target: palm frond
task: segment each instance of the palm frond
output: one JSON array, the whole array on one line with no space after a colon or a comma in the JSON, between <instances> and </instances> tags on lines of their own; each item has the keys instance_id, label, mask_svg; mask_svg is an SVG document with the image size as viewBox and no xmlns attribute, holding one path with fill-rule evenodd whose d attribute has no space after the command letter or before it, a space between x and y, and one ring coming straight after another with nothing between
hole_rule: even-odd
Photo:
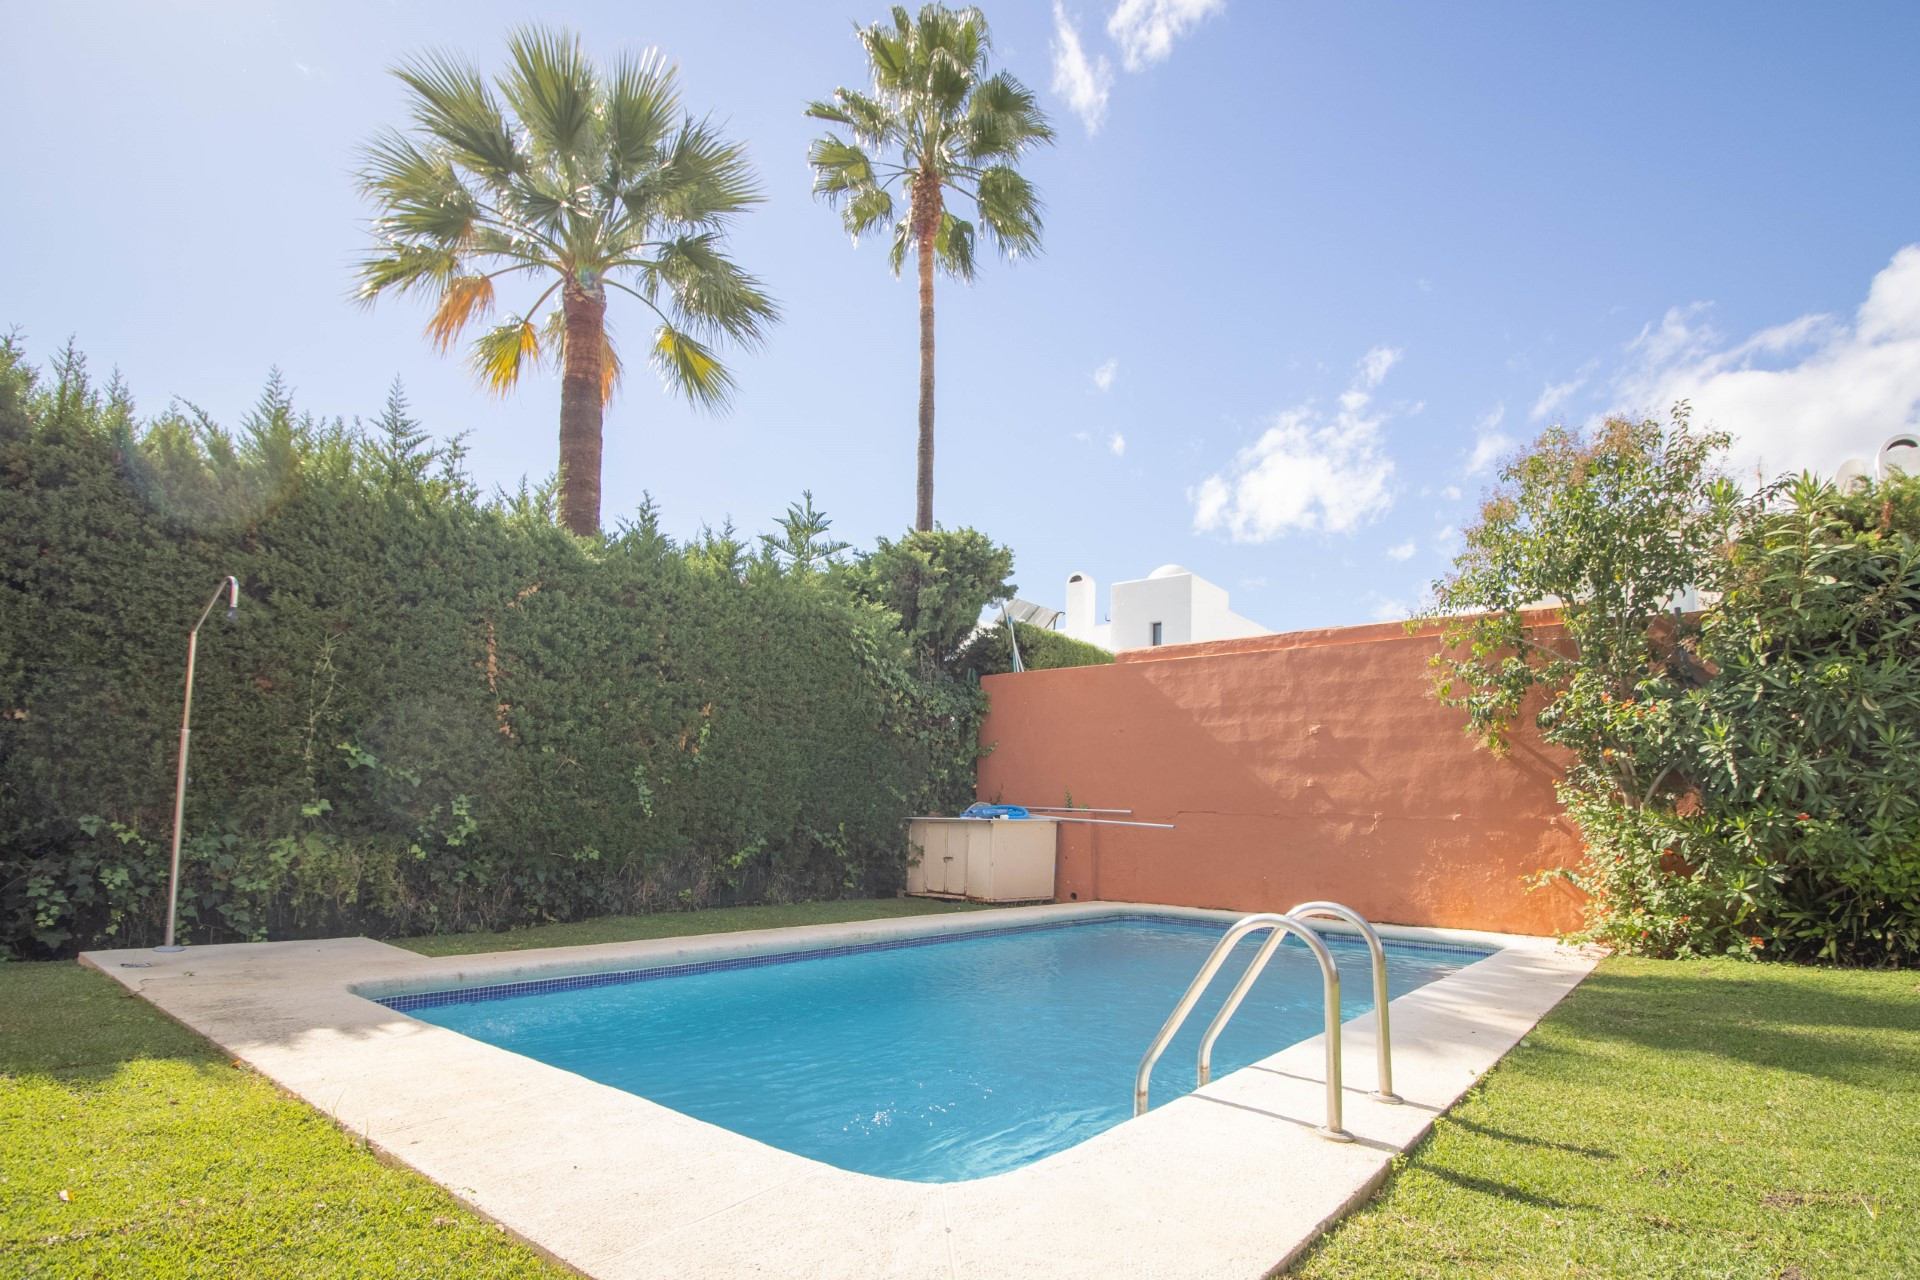
<instances>
[{"instance_id":1,"label":"palm frond","mask_svg":"<svg viewBox=\"0 0 1920 1280\"><path fill-rule=\"evenodd\" d=\"M875 171L870 156L862 147L832 134L825 134L809 145L808 162L814 172L813 193L832 202L845 195L870 189L877 185Z\"/></svg>"},{"instance_id":2,"label":"palm frond","mask_svg":"<svg viewBox=\"0 0 1920 1280\"><path fill-rule=\"evenodd\" d=\"M880 22L859 30L855 33L868 59L876 88L884 92L898 92L906 87L904 80L909 68L909 50L913 34L913 20L904 7L895 5L891 11L892 31Z\"/></svg>"},{"instance_id":3,"label":"palm frond","mask_svg":"<svg viewBox=\"0 0 1920 1280\"><path fill-rule=\"evenodd\" d=\"M978 182L976 200L981 219L1005 256L1013 259L1039 252L1042 231L1041 204L1036 190L1024 176L1008 166L994 166L983 170Z\"/></svg>"},{"instance_id":4,"label":"palm frond","mask_svg":"<svg viewBox=\"0 0 1920 1280\"><path fill-rule=\"evenodd\" d=\"M427 335L435 347L443 353L450 350L471 320L482 317L491 311L494 301L494 285L490 278L483 276L460 276L448 279L445 283L439 304L427 327Z\"/></svg>"},{"instance_id":5,"label":"palm frond","mask_svg":"<svg viewBox=\"0 0 1920 1280\"><path fill-rule=\"evenodd\" d=\"M563 29L527 25L508 34L511 69L501 80L502 91L534 145L552 165L574 176L582 176L599 148L600 119L595 107L599 95L594 70L577 35Z\"/></svg>"},{"instance_id":6,"label":"palm frond","mask_svg":"<svg viewBox=\"0 0 1920 1280\"><path fill-rule=\"evenodd\" d=\"M736 383L731 374L708 347L689 334L663 322L656 331L652 362L670 387L684 395L691 404L714 409L724 408L729 402Z\"/></svg>"},{"instance_id":7,"label":"palm frond","mask_svg":"<svg viewBox=\"0 0 1920 1280\"><path fill-rule=\"evenodd\" d=\"M624 373L624 367L619 356L610 325L603 323L601 329L601 342L602 400L603 406L610 403Z\"/></svg>"},{"instance_id":8,"label":"palm frond","mask_svg":"<svg viewBox=\"0 0 1920 1280\"><path fill-rule=\"evenodd\" d=\"M504 395L514 387L529 363L537 363L541 355L540 337L531 321L518 317L491 328L477 338L470 349L469 364L484 387L493 394Z\"/></svg>"},{"instance_id":9,"label":"palm frond","mask_svg":"<svg viewBox=\"0 0 1920 1280\"><path fill-rule=\"evenodd\" d=\"M661 147L673 125L673 117L680 111L676 72L654 51L637 58L622 56L605 82L604 126L608 181L619 187L655 164Z\"/></svg>"},{"instance_id":10,"label":"palm frond","mask_svg":"<svg viewBox=\"0 0 1920 1280\"><path fill-rule=\"evenodd\" d=\"M881 147L902 136L902 125L898 115L889 105L871 96L852 90L836 89L833 102L814 102L806 110L808 116L848 126L862 146Z\"/></svg>"},{"instance_id":11,"label":"palm frond","mask_svg":"<svg viewBox=\"0 0 1920 1280\"><path fill-rule=\"evenodd\" d=\"M456 249L468 238L482 210L456 171L451 157L444 149L425 149L400 134L389 132L377 136L361 150L361 166L356 183L362 192L376 203L378 231L386 238L408 242L424 242Z\"/></svg>"},{"instance_id":12,"label":"palm frond","mask_svg":"<svg viewBox=\"0 0 1920 1280\"><path fill-rule=\"evenodd\" d=\"M972 94L962 134L964 154L969 161L1013 160L1032 146L1052 143L1055 135L1033 92L1004 72L981 82Z\"/></svg>"},{"instance_id":13,"label":"palm frond","mask_svg":"<svg viewBox=\"0 0 1920 1280\"><path fill-rule=\"evenodd\" d=\"M910 219L900 219L894 225L894 236L888 252L888 263L893 274L897 277L902 274L907 256L914 245L914 238Z\"/></svg>"},{"instance_id":14,"label":"palm frond","mask_svg":"<svg viewBox=\"0 0 1920 1280\"><path fill-rule=\"evenodd\" d=\"M974 277L974 252L975 230L973 223L946 211L934 237L934 247L941 266L951 275L958 279L970 282Z\"/></svg>"},{"instance_id":15,"label":"palm frond","mask_svg":"<svg viewBox=\"0 0 1920 1280\"><path fill-rule=\"evenodd\" d=\"M527 172L507 190L500 193L498 206L506 220L525 233L536 234L555 247L566 244L575 225L576 215L583 212L578 189L569 183L565 175L542 169ZM562 252L559 256L573 256Z\"/></svg>"},{"instance_id":16,"label":"palm frond","mask_svg":"<svg viewBox=\"0 0 1920 1280\"><path fill-rule=\"evenodd\" d=\"M809 163L814 173L814 194L841 209L844 227L855 241L876 228L892 223L895 216L893 196L878 181L871 159L862 148L833 135L825 135L814 142L809 149Z\"/></svg>"},{"instance_id":17,"label":"palm frond","mask_svg":"<svg viewBox=\"0 0 1920 1280\"><path fill-rule=\"evenodd\" d=\"M778 318L778 307L767 297L762 284L724 256L714 235L707 233L676 238L663 244L655 260L646 265L643 275L664 283L681 318L710 332L718 332L751 347L764 337L764 326Z\"/></svg>"},{"instance_id":18,"label":"palm frond","mask_svg":"<svg viewBox=\"0 0 1920 1280\"><path fill-rule=\"evenodd\" d=\"M431 51L404 61L393 72L412 91L411 114L419 126L446 146L454 158L488 183L507 183L525 165L514 137L492 93L476 69L450 53Z\"/></svg>"},{"instance_id":19,"label":"palm frond","mask_svg":"<svg viewBox=\"0 0 1920 1280\"><path fill-rule=\"evenodd\" d=\"M711 121L686 119L668 145L658 166L622 193L627 212L644 227L660 223L694 229L719 229L735 214L764 200L742 145L726 142Z\"/></svg>"},{"instance_id":20,"label":"palm frond","mask_svg":"<svg viewBox=\"0 0 1920 1280\"><path fill-rule=\"evenodd\" d=\"M946 47L936 47L926 51L924 70L921 76L921 90L941 117L949 117L960 111L977 82L972 68Z\"/></svg>"},{"instance_id":21,"label":"palm frond","mask_svg":"<svg viewBox=\"0 0 1920 1280\"><path fill-rule=\"evenodd\" d=\"M363 259L356 272L359 282L355 295L359 301L370 304L379 294L389 291L403 294L423 289L440 287L458 271L461 262L456 252L438 247L394 244Z\"/></svg>"}]
</instances>

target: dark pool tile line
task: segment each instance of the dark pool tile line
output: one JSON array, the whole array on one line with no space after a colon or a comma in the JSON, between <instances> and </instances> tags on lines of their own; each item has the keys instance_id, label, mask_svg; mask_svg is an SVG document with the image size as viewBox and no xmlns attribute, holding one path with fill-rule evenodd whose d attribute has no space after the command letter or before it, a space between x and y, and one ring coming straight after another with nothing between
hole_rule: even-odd
<instances>
[{"instance_id":1,"label":"dark pool tile line","mask_svg":"<svg viewBox=\"0 0 1920 1280\"><path fill-rule=\"evenodd\" d=\"M381 997L377 1003L401 1013L430 1008L475 1003L565 991L661 980L711 972L753 968L833 957L1119 922L1140 922L1177 926L1218 933L1221 925L1215 921L1155 913L1115 912L1061 921L1051 921L949 933L930 934L799 951L778 952L639 969L594 973ZM1482 958L1493 953L1488 950L1437 944L1391 941L1394 950L1433 951ZM1359 940L1332 934L1327 941L1360 946Z\"/></svg>"}]
</instances>

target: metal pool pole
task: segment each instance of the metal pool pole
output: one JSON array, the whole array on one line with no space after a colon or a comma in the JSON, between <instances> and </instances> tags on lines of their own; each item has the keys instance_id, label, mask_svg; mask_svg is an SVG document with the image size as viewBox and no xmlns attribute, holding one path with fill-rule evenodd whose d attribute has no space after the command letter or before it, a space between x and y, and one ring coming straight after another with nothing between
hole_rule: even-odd
<instances>
[{"instance_id":1,"label":"metal pool pole","mask_svg":"<svg viewBox=\"0 0 1920 1280\"><path fill-rule=\"evenodd\" d=\"M175 944L175 932L185 793L187 781L191 706L197 649L197 635L224 590L229 596L227 620L237 620L238 588L237 577L227 576L211 597L189 634L189 638L182 720L180 732L172 838L168 905L163 944L154 950L164 952L179 952L185 948Z\"/></svg>"}]
</instances>

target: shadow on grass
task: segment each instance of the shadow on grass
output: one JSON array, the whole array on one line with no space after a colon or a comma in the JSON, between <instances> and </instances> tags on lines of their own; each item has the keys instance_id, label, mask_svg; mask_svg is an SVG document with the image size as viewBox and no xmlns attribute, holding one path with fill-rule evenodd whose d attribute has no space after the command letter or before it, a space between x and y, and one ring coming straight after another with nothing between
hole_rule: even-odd
<instances>
[{"instance_id":1,"label":"shadow on grass","mask_svg":"<svg viewBox=\"0 0 1920 1280\"><path fill-rule=\"evenodd\" d=\"M1912 1070L1915 1035L1920 1035L1920 997L1912 971L1866 972L1718 962L1700 965L1614 961L1592 974L1566 1001L1555 1020L1562 1032L1587 1041L1621 1041L1666 1052L1709 1055L1756 1068L1775 1069L1850 1085L1904 1084Z\"/></svg>"},{"instance_id":2,"label":"shadow on grass","mask_svg":"<svg viewBox=\"0 0 1920 1280\"><path fill-rule=\"evenodd\" d=\"M1543 1209L1553 1209L1565 1211L1593 1209L1599 1206L1568 1201L1526 1190L1508 1183L1457 1172L1441 1166L1428 1163L1421 1168L1424 1173L1466 1191Z\"/></svg>"},{"instance_id":3,"label":"shadow on grass","mask_svg":"<svg viewBox=\"0 0 1920 1280\"><path fill-rule=\"evenodd\" d=\"M0 1021L0 1073L12 1075L48 1075L74 1085L107 1081L124 1063L140 1059L164 1059L210 1065L222 1060L217 1049L111 978L71 961L0 964L0 1003L8 1012Z\"/></svg>"},{"instance_id":4,"label":"shadow on grass","mask_svg":"<svg viewBox=\"0 0 1920 1280\"><path fill-rule=\"evenodd\" d=\"M1455 1114L1446 1120L1449 1125L1496 1141L1555 1151L1598 1160L1616 1160L1616 1153L1602 1149L1555 1141L1513 1133L1482 1124Z\"/></svg>"}]
</instances>

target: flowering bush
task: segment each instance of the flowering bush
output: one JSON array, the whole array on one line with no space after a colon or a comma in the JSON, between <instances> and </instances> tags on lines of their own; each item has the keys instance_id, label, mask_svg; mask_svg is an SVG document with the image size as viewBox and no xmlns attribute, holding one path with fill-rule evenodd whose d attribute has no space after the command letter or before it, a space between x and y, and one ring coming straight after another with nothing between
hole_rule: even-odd
<instances>
[{"instance_id":1,"label":"flowering bush","mask_svg":"<svg viewBox=\"0 0 1920 1280\"><path fill-rule=\"evenodd\" d=\"M1911 964L1920 959L1920 795L1920 481L1898 478L1848 495L1806 475L1742 499L1712 466L1726 438L1693 430L1682 405L1669 424L1612 422L1590 438L1558 428L1506 469L1452 576L1435 587L1450 649L1436 658L1438 696L1467 710L1470 729L1497 750L1526 705L1543 737L1573 754L1559 794L1587 841L1584 862L1555 872L1590 895L1585 936L1646 955L1755 954L1861 963ZM1550 620L1521 606L1545 600L1561 605ZM1692 597L1704 603L1689 616L1673 608Z\"/></svg>"}]
</instances>

